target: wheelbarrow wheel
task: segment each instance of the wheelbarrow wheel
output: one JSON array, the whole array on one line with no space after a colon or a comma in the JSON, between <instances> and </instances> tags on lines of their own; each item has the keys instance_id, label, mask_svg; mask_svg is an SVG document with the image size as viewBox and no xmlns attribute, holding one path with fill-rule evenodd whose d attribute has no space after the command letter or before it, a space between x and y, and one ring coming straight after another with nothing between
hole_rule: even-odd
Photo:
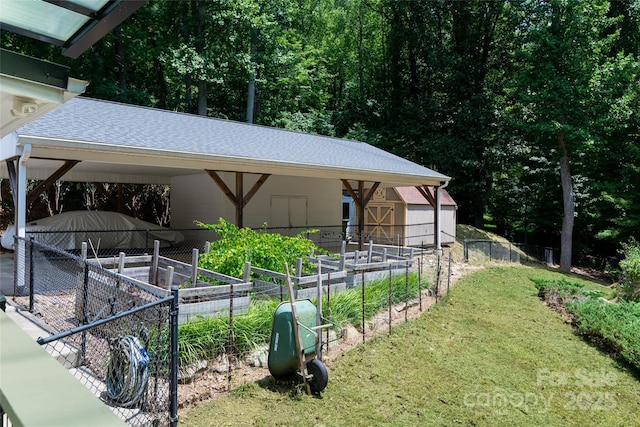
<instances>
[{"instance_id":1,"label":"wheelbarrow wheel","mask_svg":"<svg viewBox=\"0 0 640 427\"><path fill-rule=\"evenodd\" d=\"M323 391L326 387L328 383L328 373L326 368L324 364L317 358L313 358L306 363L307 373L313 376L308 383L313 394Z\"/></svg>"}]
</instances>

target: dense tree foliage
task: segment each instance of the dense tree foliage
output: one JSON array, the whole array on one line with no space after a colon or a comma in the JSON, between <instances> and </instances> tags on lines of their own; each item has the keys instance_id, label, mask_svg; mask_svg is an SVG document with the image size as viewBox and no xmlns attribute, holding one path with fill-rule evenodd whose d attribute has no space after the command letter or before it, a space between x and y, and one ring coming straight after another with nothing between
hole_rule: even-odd
<instances>
[{"instance_id":1,"label":"dense tree foliage","mask_svg":"<svg viewBox=\"0 0 640 427\"><path fill-rule=\"evenodd\" d=\"M490 225L510 239L560 246L562 236L562 264L564 269L590 255L611 255L640 229L640 62L640 0L520 0L516 1L390 0L153 0L75 61L62 57L56 47L3 32L2 46L71 66L73 76L90 80L87 96L363 140L454 177L448 189L459 204L459 221L480 226Z\"/></svg>"}]
</instances>

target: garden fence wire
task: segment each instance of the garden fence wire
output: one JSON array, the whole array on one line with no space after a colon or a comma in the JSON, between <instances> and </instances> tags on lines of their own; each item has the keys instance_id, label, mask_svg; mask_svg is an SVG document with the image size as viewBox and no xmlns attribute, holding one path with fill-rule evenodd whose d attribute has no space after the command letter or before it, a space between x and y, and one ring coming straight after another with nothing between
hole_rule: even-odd
<instances>
[{"instance_id":1,"label":"garden fence wire","mask_svg":"<svg viewBox=\"0 0 640 427\"><path fill-rule=\"evenodd\" d=\"M160 232L150 229L140 229L136 230L124 229L120 230L47 231L27 231L27 238L46 244L53 244L52 242L64 241L67 246L61 249L80 255L81 242L86 242L88 246L88 257L97 257L116 256L121 250L126 249L128 255L150 253ZM428 246L427 242L433 242L433 223L407 225L399 224L384 227L373 224L366 224L363 241L375 240L376 244L401 247L407 245L423 247ZM349 230L343 225L330 225L316 226L311 225L303 227L266 227L256 228L257 231L293 236L300 234L312 241L321 248L330 252L338 252L343 241L358 242L360 237L356 228ZM179 243L161 239L161 253L166 256L188 262L193 248L204 250L207 242L212 242L220 238L216 232L205 228L190 228L188 229L171 229L183 238ZM135 248L129 246L128 242L137 242ZM442 231L451 240L455 239Z\"/></svg>"},{"instance_id":2,"label":"garden fence wire","mask_svg":"<svg viewBox=\"0 0 640 427\"><path fill-rule=\"evenodd\" d=\"M317 301L318 294L322 297L322 315L325 321L337 324L336 328L328 329L320 336L319 355L330 353L339 344L343 326L351 325L350 333L359 333L363 342L375 334L386 331L391 332L392 326L408 321L410 310L425 311L448 293L451 285L452 267L452 255L440 256L430 251L420 251L402 261L380 264L362 262L358 268L348 268L346 275L321 266L321 275L316 273L306 276L290 276L296 299L307 298ZM286 275L271 274L260 279L252 278L253 290L247 295L230 292L219 297L226 299L228 311L222 311L215 316L196 316L180 325L180 339L181 381L186 384L196 384L204 370L218 372L221 378L226 377L225 390L234 388L232 371L234 367L243 363L258 367L266 367L273 314L279 302L288 301L288 287Z\"/></svg>"},{"instance_id":3,"label":"garden fence wire","mask_svg":"<svg viewBox=\"0 0 640 427\"><path fill-rule=\"evenodd\" d=\"M83 384L131 426L173 426L177 424L177 288L171 296L161 297L153 294L136 283L86 260L51 246L16 237L14 259L14 302L23 308L22 313L42 328L44 336L37 341Z\"/></svg>"},{"instance_id":4,"label":"garden fence wire","mask_svg":"<svg viewBox=\"0 0 640 427\"><path fill-rule=\"evenodd\" d=\"M519 243L507 242L483 239L464 239L464 259L466 262L477 263L488 261L496 261L520 263L544 263L551 265L555 263L558 252L551 247Z\"/></svg>"},{"instance_id":5,"label":"garden fence wire","mask_svg":"<svg viewBox=\"0 0 640 427\"><path fill-rule=\"evenodd\" d=\"M381 245L375 251L353 251L353 257L341 271L319 256L322 274L311 277L297 277L294 265L292 277L297 298L315 299L322 295L322 313L326 320L338 324L322 337L318 354L333 351L333 342L337 345L344 326L352 325L351 333L361 334L362 341L409 319L410 310L426 310L448 292L451 281L451 257L428 249ZM204 372L217 373L227 380L218 382L227 390L234 388L232 371L239 365L266 367L273 314L278 304L288 299L286 276L262 276L255 270L251 276L251 285L229 283L213 285L202 281L203 271L195 270L183 276L179 292L180 318L178 344L179 371L178 375L180 404L189 404L189 385L199 382ZM52 334L81 326L83 322L93 323L166 296L141 283L141 276L134 279L127 276L126 267L122 276L102 268L98 251L89 250L85 258L27 240L24 245L25 249L24 263L15 267L25 272L24 280L16 282L16 299L38 317L46 318ZM113 320L123 332L119 334L107 332L114 328L96 324L96 332L90 335L104 339L104 348L134 346L138 343L112 341L117 337L133 335L145 346L157 340L161 331L138 319L138 314L132 314L129 321ZM193 261L194 248L204 247L206 241L214 241L214 232L198 229L190 236L191 248L160 247L160 253L179 262ZM347 243L325 232L321 237L325 248L336 249ZM163 272L154 280L155 285L165 288L174 281L160 265L157 270ZM160 314L158 308L149 308L150 316L159 326L165 314ZM140 261L143 257L132 256L138 268L149 270L149 261ZM71 335L77 342L75 346L82 348L83 331ZM104 355L96 358L95 365L109 366ZM206 307L204 314L188 314L196 306ZM134 249L131 254L150 253L154 251ZM80 289L85 282L91 283L86 294ZM390 258L381 263L382 251ZM148 273L146 277L145 282L152 282ZM177 277L180 269L174 264ZM32 286L30 277L37 278ZM206 294L198 293L203 286Z\"/></svg>"}]
</instances>

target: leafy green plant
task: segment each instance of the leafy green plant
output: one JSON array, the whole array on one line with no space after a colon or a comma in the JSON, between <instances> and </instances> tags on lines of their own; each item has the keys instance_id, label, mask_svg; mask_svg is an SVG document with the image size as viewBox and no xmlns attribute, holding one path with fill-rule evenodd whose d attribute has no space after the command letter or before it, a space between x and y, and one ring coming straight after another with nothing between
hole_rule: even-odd
<instances>
[{"instance_id":1,"label":"leafy green plant","mask_svg":"<svg viewBox=\"0 0 640 427\"><path fill-rule=\"evenodd\" d=\"M581 301L566 302L567 311L575 315L576 325L581 333L602 343L621 355L626 361L640 369L640 303L634 302L609 303L599 299L589 299Z\"/></svg>"},{"instance_id":2,"label":"leafy green plant","mask_svg":"<svg viewBox=\"0 0 640 427\"><path fill-rule=\"evenodd\" d=\"M640 303L625 301L618 303L611 303L600 297L603 295L602 291L585 289L582 284L572 283L563 278L559 280L551 280L533 279L539 294L550 306L565 307L567 312L573 316L575 324L581 334L604 347L618 354L628 362L640 369Z\"/></svg>"},{"instance_id":3,"label":"leafy green plant","mask_svg":"<svg viewBox=\"0 0 640 427\"><path fill-rule=\"evenodd\" d=\"M585 290L583 285L576 283L569 282L564 278L557 280L531 279L534 282L538 292L539 297L546 300L553 296L555 298L559 298L563 300L569 299L573 299L581 297L599 297L603 295L603 292L599 290Z\"/></svg>"},{"instance_id":4,"label":"leafy green plant","mask_svg":"<svg viewBox=\"0 0 640 427\"><path fill-rule=\"evenodd\" d=\"M303 272L311 273L313 266L306 258L315 253L327 253L303 236L318 230L306 230L293 237L262 231L258 232L250 228L240 228L220 217L219 224L207 224L196 222L198 226L212 230L218 233L221 239L211 243L209 252L199 256L199 266L214 271L234 277L242 278L244 271L245 262L249 261L254 266L276 272L284 273L284 262L291 266L295 265L297 258L301 258L303 262Z\"/></svg>"},{"instance_id":5,"label":"leafy green plant","mask_svg":"<svg viewBox=\"0 0 640 427\"><path fill-rule=\"evenodd\" d=\"M620 263L620 267L622 271L622 277L620 282L618 285L618 292L621 299L629 301L640 301L640 244L636 240L632 238L629 243L623 244L623 252L625 257Z\"/></svg>"}]
</instances>

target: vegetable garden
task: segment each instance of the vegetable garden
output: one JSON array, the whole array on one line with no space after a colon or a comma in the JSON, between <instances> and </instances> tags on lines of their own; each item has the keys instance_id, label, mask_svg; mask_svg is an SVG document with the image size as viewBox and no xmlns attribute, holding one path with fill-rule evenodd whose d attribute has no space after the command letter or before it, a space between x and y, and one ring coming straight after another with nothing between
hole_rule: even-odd
<instances>
[{"instance_id":1,"label":"vegetable garden","mask_svg":"<svg viewBox=\"0 0 640 427\"><path fill-rule=\"evenodd\" d=\"M302 236L314 231L310 230L293 237L238 227L221 219L218 224L198 224L220 233L221 239L211 243L208 251L199 256L199 267L237 278L271 281L276 286L282 286L277 277L284 274L286 265L298 265L304 274L317 274L323 258L327 264L336 258ZM214 316L197 316L181 324L179 328L179 343L180 365L184 367L205 361L211 361L241 357L257 349L265 349L270 338L272 317L276 307L286 295L264 295L254 291L248 309L237 316L232 312ZM333 293L334 287L328 285L331 273L321 275L322 299L322 316L339 325L351 325L364 335L368 320L395 305L420 299L422 291L439 292L429 286L438 279L431 276L433 272L422 271L423 259L417 271L410 270L408 259L404 259L403 268L391 267L394 262L381 264L378 269L384 268L385 275L372 280L366 280L363 269L360 283L353 282L350 287L343 286L340 292ZM251 273L246 272L245 263L251 263ZM268 277L263 276L265 271L272 272ZM391 325L391 312L389 311L389 325ZM311 298L315 305L317 299Z\"/></svg>"}]
</instances>

